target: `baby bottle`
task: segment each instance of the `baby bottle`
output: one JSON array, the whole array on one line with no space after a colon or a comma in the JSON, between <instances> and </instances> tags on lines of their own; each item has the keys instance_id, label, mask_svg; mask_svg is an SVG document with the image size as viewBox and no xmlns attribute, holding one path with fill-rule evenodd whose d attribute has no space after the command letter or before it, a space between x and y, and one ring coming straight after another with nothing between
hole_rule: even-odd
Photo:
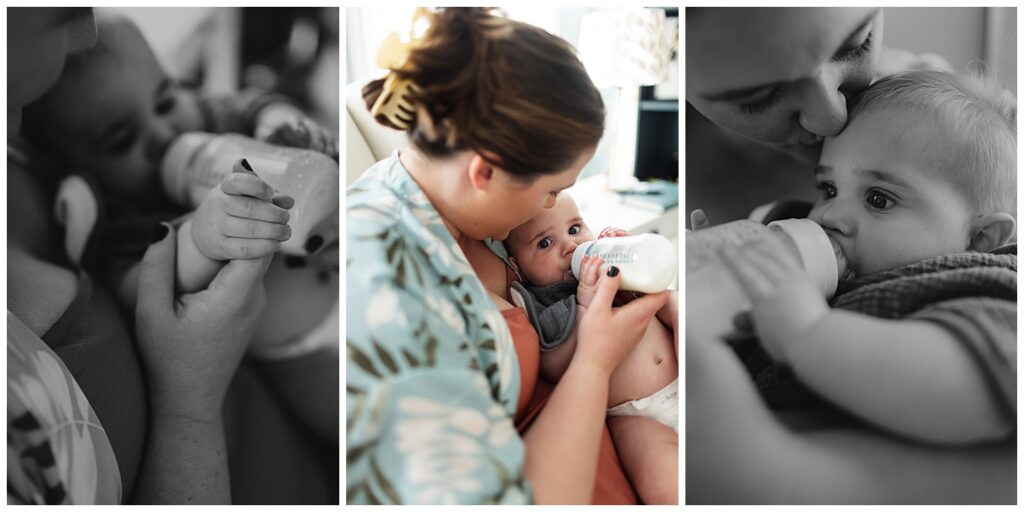
<instances>
[{"instance_id":1,"label":"baby bottle","mask_svg":"<svg viewBox=\"0 0 1024 512\"><path fill-rule=\"evenodd\" d=\"M191 208L197 207L211 189L219 184L231 172L235 161L245 157L259 177L280 193L293 197L296 203L290 211L291 238L282 244L282 252L304 256L332 242L338 237L336 226L339 209L339 172L337 163L329 157L315 151L271 145L237 134L215 134L192 132L183 134L173 141L162 161L161 176L163 187L170 197L182 205Z\"/></svg>"},{"instance_id":2,"label":"baby bottle","mask_svg":"<svg viewBox=\"0 0 1024 512\"><path fill-rule=\"evenodd\" d=\"M678 264L675 248L667 238L656 234L643 234L626 237L609 237L583 243L576 248L571 260L571 268L575 277L579 279L581 259L587 255L601 257L604 262L603 267L613 265L619 268L621 275L620 289L648 293L655 293L663 291L669 286L675 277Z\"/></svg>"},{"instance_id":3,"label":"baby bottle","mask_svg":"<svg viewBox=\"0 0 1024 512\"><path fill-rule=\"evenodd\" d=\"M835 292L840 276L844 275L847 265L842 251L817 223L807 219L788 219L773 222L766 226L747 219L687 233L687 278L686 283L687 295L686 310L689 333L720 337L732 331L733 316L750 308L750 303L740 286L721 262L717 252L722 248L736 245L760 236L778 236L784 249L795 255L825 298L830 298Z\"/></svg>"}]
</instances>

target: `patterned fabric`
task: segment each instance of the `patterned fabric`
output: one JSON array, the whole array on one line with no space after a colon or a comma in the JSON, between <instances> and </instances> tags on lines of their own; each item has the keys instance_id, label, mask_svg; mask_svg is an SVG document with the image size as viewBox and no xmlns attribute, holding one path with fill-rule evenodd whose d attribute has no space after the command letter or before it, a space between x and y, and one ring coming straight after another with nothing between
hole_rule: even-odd
<instances>
[{"instance_id":1,"label":"patterned fabric","mask_svg":"<svg viewBox=\"0 0 1024 512\"><path fill-rule=\"evenodd\" d=\"M347 501L351 504L454 504L458 503L509 504L530 502L531 493L522 475L525 448L512 423L520 391L519 368L509 328L429 200L399 161L397 152L373 166L347 190Z\"/></svg>"},{"instance_id":2,"label":"patterned fabric","mask_svg":"<svg viewBox=\"0 0 1024 512\"><path fill-rule=\"evenodd\" d=\"M937 323L949 331L970 351L989 377L993 393L998 397L1009 415L1016 416L1016 247L1015 243L990 253L965 253L941 256L841 284L832 303L833 307L882 318L922 320ZM761 350L751 351L748 347L741 356L769 404L775 407L798 407L819 403L817 399L803 387L788 368L772 363Z\"/></svg>"},{"instance_id":3,"label":"patterned fabric","mask_svg":"<svg viewBox=\"0 0 1024 512\"><path fill-rule=\"evenodd\" d=\"M120 474L113 450L103 427L82 391L57 355L9 311L7 317L8 342L7 349L7 432L8 446L7 475L9 504L118 504L122 493Z\"/></svg>"}]
</instances>

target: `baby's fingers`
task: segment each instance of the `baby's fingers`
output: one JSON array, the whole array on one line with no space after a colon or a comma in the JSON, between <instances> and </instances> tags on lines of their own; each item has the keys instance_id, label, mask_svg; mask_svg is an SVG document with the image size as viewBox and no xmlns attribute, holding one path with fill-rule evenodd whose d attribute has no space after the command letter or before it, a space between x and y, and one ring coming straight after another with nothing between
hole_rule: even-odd
<instances>
[{"instance_id":1,"label":"baby's fingers","mask_svg":"<svg viewBox=\"0 0 1024 512\"><path fill-rule=\"evenodd\" d=\"M274 195L274 189L255 174L250 172L234 172L223 179L221 185L221 189L226 195L243 196L247 196L266 201L270 201Z\"/></svg>"},{"instance_id":2,"label":"baby's fingers","mask_svg":"<svg viewBox=\"0 0 1024 512\"><path fill-rule=\"evenodd\" d=\"M281 224L286 224L290 219L290 213L282 205L248 197L242 196L229 196L224 202L224 211L230 216L244 219L248 219ZM289 200L294 203L289 196L280 196Z\"/></svg>"},{"instance_id":3,"label":"baby's fingers","mask_svg":"<svg viewBox=\"0 0 1024 512\"><path fill-rule=\"evenodd\" d=\"M276 241L284 241L290 238L292 232L291 227L286 224L249 220L236 217L226 217L223 222L221 229L223 235L230 238L257 239L264 239Z\"/></svg>"}]
</instances>

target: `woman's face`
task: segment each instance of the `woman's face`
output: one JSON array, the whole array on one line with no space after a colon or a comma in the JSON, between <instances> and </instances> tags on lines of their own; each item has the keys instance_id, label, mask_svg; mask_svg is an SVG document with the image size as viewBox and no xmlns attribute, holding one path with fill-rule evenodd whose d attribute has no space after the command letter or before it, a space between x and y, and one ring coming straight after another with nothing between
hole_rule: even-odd
<instances>
[{"instance_id":1,"label":"woman's face","mask_svg":"<svg viewBox=\"0 0 1024 512\"><path fill-rule=\"evenodd\" d=\"M808 146L817 147L822 137L838 135L847 121L846 102L871 85L882 41L883 17L879 8L707 8L687 11L687 99L691 105L716 124L753 139L784 146L797 151Z\"/></svg>"},{"instance_id":2,"label":"woman's face","mask_svg":"<svg viewBox=\"0 0 1024 512\"><path fill-rule=\"evenodd\" d=\"M489 237L503 241L513 229L525 223L547 208L553 208L558 193L574 184L583 167L593 156L596 148L591 148L583 153L571 164L557 174L543 175L530 182L523 182L502 171L497 172L495 178L495 187L486 204L480 204L480 210L474 214L476 235L484 235L477 238Z\"/></svg>"},{"instance_id":3,"label":"woman's face","mask_svg":"<svg viewBox=\"0 0 1024 512\"><path fill-rule=\"evenodd\" d=\"M96 40L96 25L91 8L9 8L8 13L8 75L7 104L10 136L12 116L16 124L22 107L41 96L57 81L69 53L80 52L92 47Z\"/></svg>"}]
</instances>

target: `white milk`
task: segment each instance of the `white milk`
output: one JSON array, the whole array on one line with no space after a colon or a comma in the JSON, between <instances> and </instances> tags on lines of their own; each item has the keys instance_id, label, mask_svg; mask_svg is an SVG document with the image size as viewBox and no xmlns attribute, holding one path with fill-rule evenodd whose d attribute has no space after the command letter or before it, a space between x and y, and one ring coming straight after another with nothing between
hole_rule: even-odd
<instances>
[{"instance_id":1,"label":"white milk","mask_svg":"<svg viewBox=\"0 0 1024 512\"><path fill-rule=\"evenodd\" d=\"M586 255L601 257L604 261L602 272L609 266L615 265L620 270L621 278L620 289L648 293L664 292L676 276L678 260L674 246L667 238L656 234L642 234L628 237L609 237L583 243L575 249L571 262L571 270L578 280L581 260Z\"/></svg>"}]
</instances>

